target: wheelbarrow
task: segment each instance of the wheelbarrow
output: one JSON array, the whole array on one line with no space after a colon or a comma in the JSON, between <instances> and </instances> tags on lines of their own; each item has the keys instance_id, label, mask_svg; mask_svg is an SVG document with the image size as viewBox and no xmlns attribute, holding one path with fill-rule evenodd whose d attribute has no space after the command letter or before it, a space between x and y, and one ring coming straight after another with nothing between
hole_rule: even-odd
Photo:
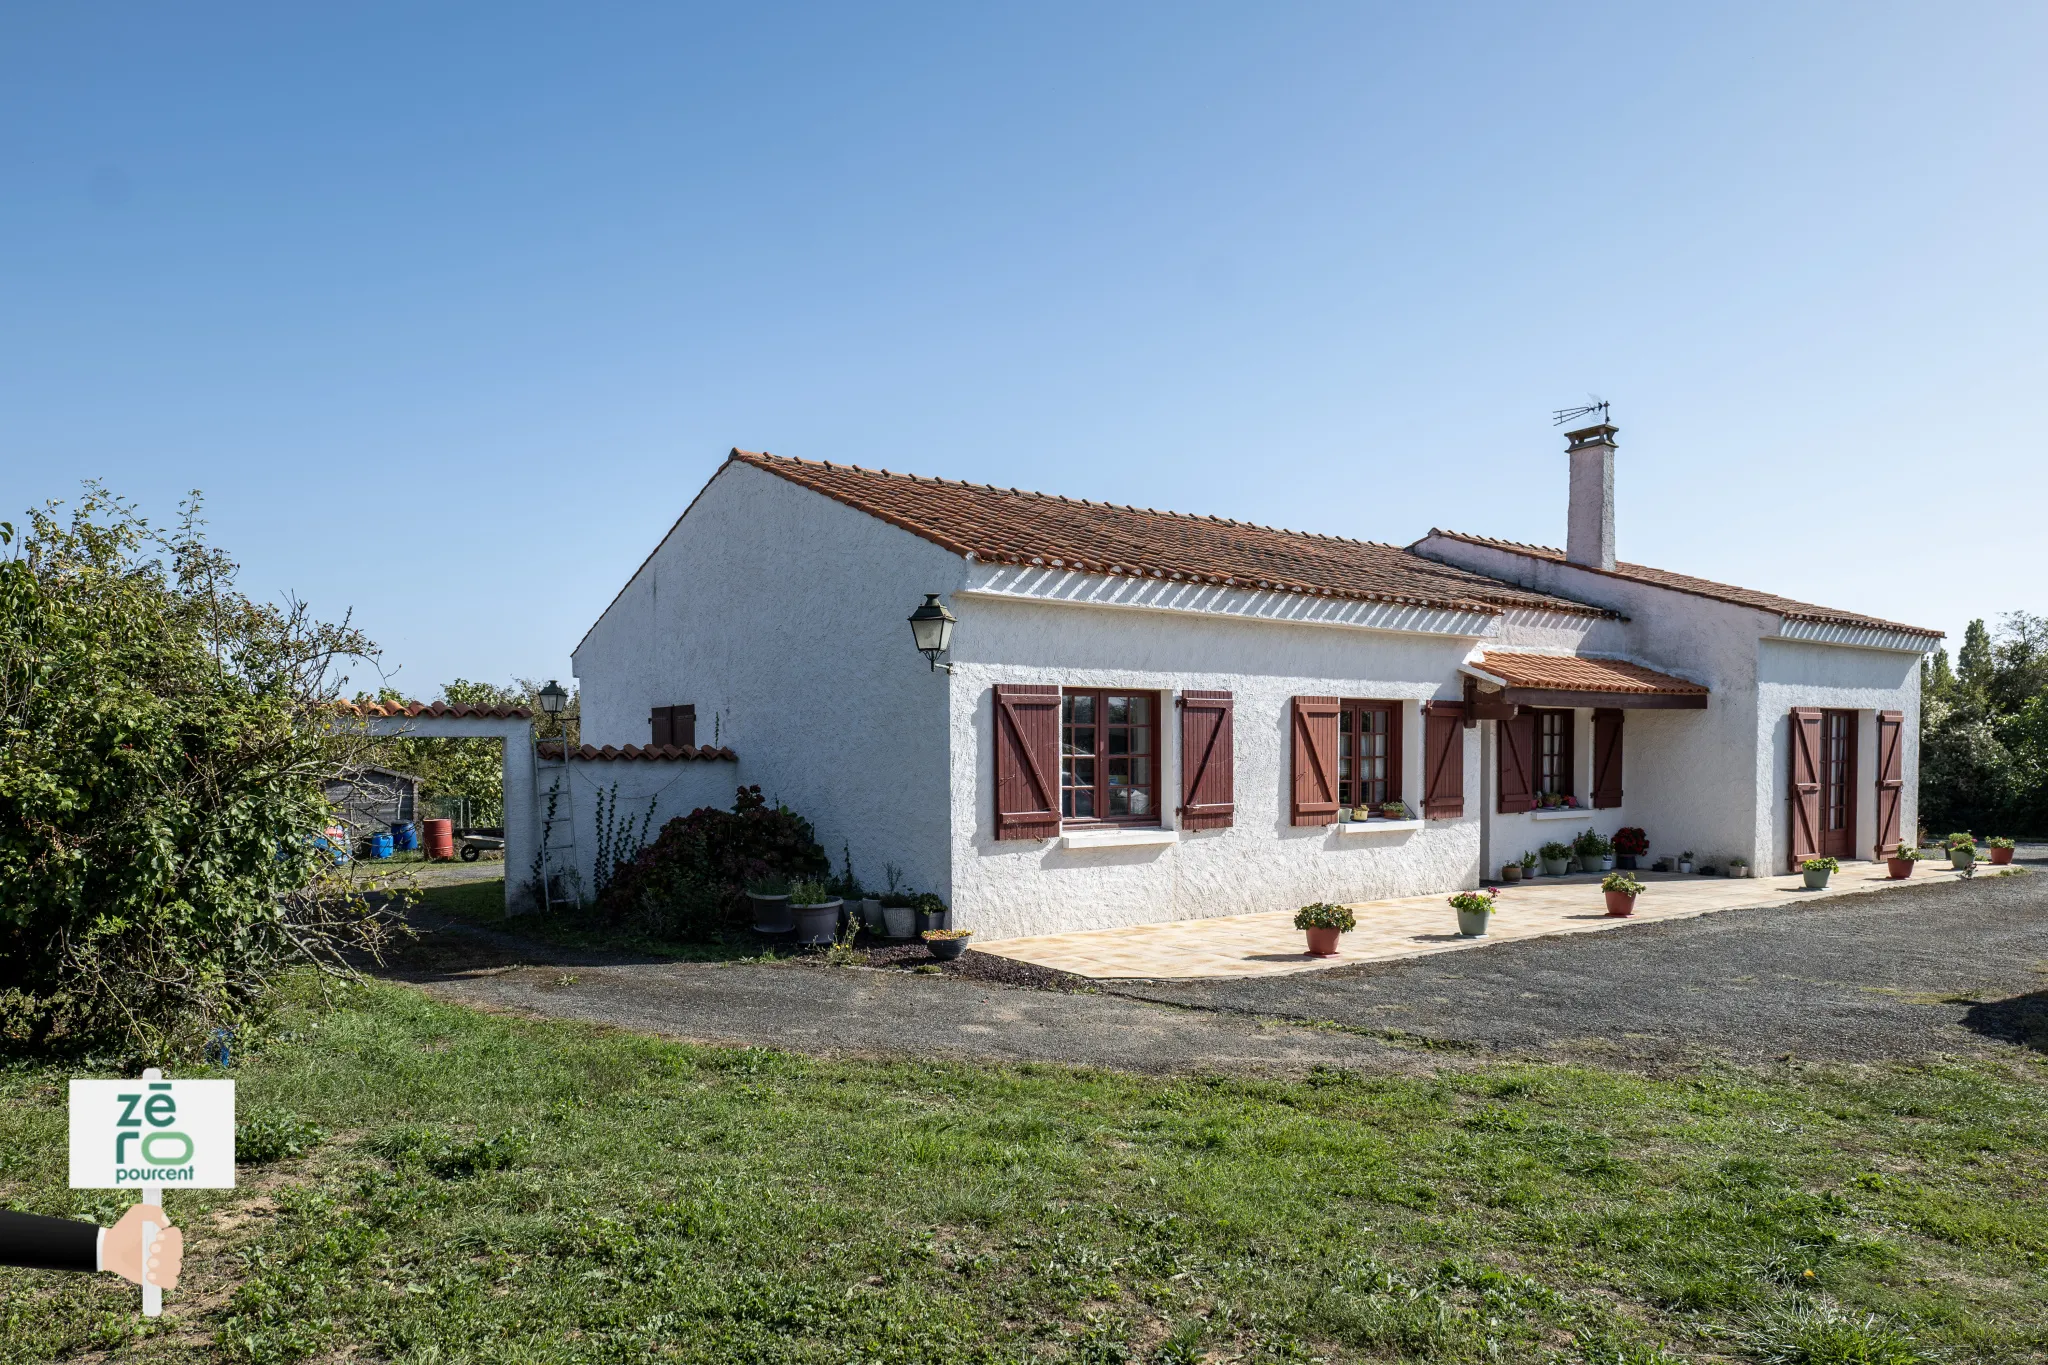
<instances>
[{"instance_id":1,"label":"wheelbarrow","mask_svg":"<svg viewBox=\"0 0 2048 1365\"><path fill-rule=\"evenodd\" d=\"M484 852L503 852L505 844L502 830L463 830L456 836L461 860L467 863L478 861Z\"/></svg>"}]
</instances>

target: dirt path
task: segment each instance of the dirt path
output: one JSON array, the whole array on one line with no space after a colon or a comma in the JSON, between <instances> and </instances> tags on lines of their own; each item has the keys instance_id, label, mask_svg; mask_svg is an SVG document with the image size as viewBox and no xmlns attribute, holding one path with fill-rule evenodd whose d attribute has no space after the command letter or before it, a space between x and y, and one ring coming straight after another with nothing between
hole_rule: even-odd
<instances>
[{"instance_id":1,"label":"dirt path","mask_svg":"<svg viewBox=\"0 0 2048 1365\"><path fill-rule=\"evenodd\" d=\"M1717 1058L1750 1063L1784 1056L1851 1061L1947 1054L2011 1055L2016 1046L2048 1051L2048 876L2037 874L1944 886L1912 886L1799 908L1738 911L1587 936L1508 943L1464 953L1265 980L1132 984L1074 993L1023 989L958 977L801 964L681 964L572 952L455 925L436 930L397 976L460 1003L589 1021L699 1041L792 1048L806 1052L1096 1065L1151 1072L1299 1070L1318 1065L1377 1070L1435 1066L1450 1056L1549 1055L1651 1067Z\"/></svg>"}]
</instances>

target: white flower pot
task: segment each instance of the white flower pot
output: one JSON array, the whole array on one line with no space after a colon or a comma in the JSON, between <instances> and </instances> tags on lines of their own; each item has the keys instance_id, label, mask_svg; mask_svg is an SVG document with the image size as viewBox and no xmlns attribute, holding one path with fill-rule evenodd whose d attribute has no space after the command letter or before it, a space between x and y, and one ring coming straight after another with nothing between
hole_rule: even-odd
<instances>
[{"instance_id":1,"label":"white flower pot","mask_svg":"<svg viewBox=\"0 0 2048 1365\"><path fill-rule=\"evenodd\" d=\"M1613 871L1615 867L1615 861L1612 855L1600 858L1599 863L1599 871L1604 873Z\"/></svg>"}]
</instances>

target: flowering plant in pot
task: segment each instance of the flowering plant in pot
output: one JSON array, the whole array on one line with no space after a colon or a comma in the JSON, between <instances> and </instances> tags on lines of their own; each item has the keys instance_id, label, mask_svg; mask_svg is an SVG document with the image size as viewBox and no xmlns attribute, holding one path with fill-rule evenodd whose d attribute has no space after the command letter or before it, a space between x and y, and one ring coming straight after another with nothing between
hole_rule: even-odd
<instances>
[{"instance_id":1,"label":"flowering plant in pot","mask_svg":"<svg viewBox=\"0 0 2048 1365\"><path fill-rule=\"evenodd\" d=\"M1355 928L1355 915L1348 907L1329 903L1314 903L1300 907L1295 917L1295 927L1306 932L1308 953L1313 956L1326 957L1338 954L1338 936Z\"/></svg>"},{"instance_id":2,"label":"flowering plant in pot","mask_svg":"<svg viewBox=\"0 0 2048 1365\"><path fill-rule=\"evenodd\" d=\"M1958 832L1950 834L1944 843L1954 868L1959 870L1973 865L1975 860L1976 842L1974 836L1967 832Z\"/></svg>"},{"instance_id":3,"label":"flowering plant in pot","mask_svg":"<svg viewBox=\"0 0 2048 1365\"><path fill-rule=\"evenodd\" d=\"M754 928L758 933L771 934L787 933L795 927L789 904L790 885L785 878L773 876L752 878L745 883L745 893L753 907L754 917Z\"/></svg>"},{"instance_id":4,"label":"flowering plant in pot","mask_svg":"<svg viewBox=\"0 0 2048 1365\"><path fill-rule=\"evenodd\" d=\"M808 945L831 944L836 938L842 900L831 892L825 881L806 879L791 883L788 894L788 901L798 943Z\"/></svg>"},{"instance_id":5,"label":"flowering plant in pot","mask_svg":"<svg viewBox=\"0 0 2048 1365\"><path fill-rule=\"evenodd\" d=\"M1571 846L1559 841L1550 841L1543 844L1539 851L1545 876L1565 876L1572 853Z\"/></svg>"},{"instance_id":6,"label":"flowering plant in pot","mask_svg":"<svg viewBox=\"0 0 2048 1365\"><path fill-rule=\"evenodd\" d=\"M1902 840L1894 851L1886 855L1886 862L1890 879L1903 880L1909 878L1913 871L1915 864L1924 857L1917 848Z\"/></svg>"},{"instance_id":7,"label":"flowering plant in pot","mask_svg":"<svg viewBox=\"0 0 2048 1365\"><path fill-rule=\"evenodd\" d=\"M1624 917L1632 915L1636 898L1646 887L1626 871L1616 871L1604 877L1601 884L1608 915L1614 917Z\"/></svg>"},{"instance_id":8,"label":"flowering plant in pot","mask_svg":"<svg viewBox=\"0 0 2048 1365\"><path fill-rule=\"evenodd\" d=\"M1996 866L2010 865L2014 855L2015 840L2005 837L1991 837L1986 840L1990 851L1989 861Z\"/></svg>"},{"instance_id":9,"label":"flowering plant in pot","mask_svg":"<svg viewBox=\"0 0 2048 1365\"><path fill-rule=\"evenodd\" d=\"M1832 873L1839 870L1839 863L1834 857L1809 857L1802 861L1801 868L1804 875L1806 888L1810 890L1825 889Z\"/></svg>"},{"instance_id":10,"label":"flowering plant in pot","mask_svg":"<svg viewBox=\"0 0 2048 1365\"><path fill-rule=\"evenodd\" d=\"M962 929L934 929L924 931L920 936L934 958L943 961L957 959L966 949L974 931Z\"/></svg>"},{"instance_id":11,"label":"flowering plant in pot","mask_svg":"<svg viewBox=\"0 0 2048 1365\"><path fill-rule=\"evenodd\" d=\"M1489 916L1495 910L1494 892L1489 889L1456 893L1448 898L1448 902L1457 912L1460 936L1477 937L1486 935Z\"/></svg>"},{"instance_id":12,"label":"flowering plant in pot","mask_svg":"<svg viewBox=\"0 0 2048 1365\"><path fill-rule=\"evenodd\" d=\"M1638 858L1648 852L1649 842L1645 831L1638 827L1623 827L1613 836L1612 845L1616 855L1618 868L1635 871Z\"/></svg>"},{"instance_id":13,"label":"flowering plant in pot","mask_svg":"<svg viewBox=\"0 0 2048 1365\"><path fill-rule=\"evenodd\" d=\"M1646 887L1626 871L1616 871L1603 878L1601 885L1608 915L1612 917L1626 917L1632 915L1636 898Z\"/></svg>"}]
</instances>

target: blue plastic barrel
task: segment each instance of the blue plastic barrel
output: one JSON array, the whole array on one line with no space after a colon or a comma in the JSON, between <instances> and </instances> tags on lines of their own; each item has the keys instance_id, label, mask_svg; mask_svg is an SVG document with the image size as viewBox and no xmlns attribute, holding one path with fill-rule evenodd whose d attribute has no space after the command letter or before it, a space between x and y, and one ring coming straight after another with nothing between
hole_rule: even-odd
<instances>
[{"instance_id":1,"label":"blue plastic barrel","mask_svg":"<svg viewBox=\"0 0 2048 1365\"><path fill-rule=\"evenodd\" d=\"M391 857L393 853L393 836L388 833L379 833L372 836L370 842L370 856L374 859L382 859Z\"/></svg>"},{"instance_id":2,"label":"blue plastic barrel","mask_svg":"<svg viewBox=\"0 0 2048 1365\"><path fill-rule=\"evenodd\" d=\"M415 851L418 847L418 838L416 828L411 822L395 822L390 827L394 850L399 851Z\"/></svg>"}]
</instances>

